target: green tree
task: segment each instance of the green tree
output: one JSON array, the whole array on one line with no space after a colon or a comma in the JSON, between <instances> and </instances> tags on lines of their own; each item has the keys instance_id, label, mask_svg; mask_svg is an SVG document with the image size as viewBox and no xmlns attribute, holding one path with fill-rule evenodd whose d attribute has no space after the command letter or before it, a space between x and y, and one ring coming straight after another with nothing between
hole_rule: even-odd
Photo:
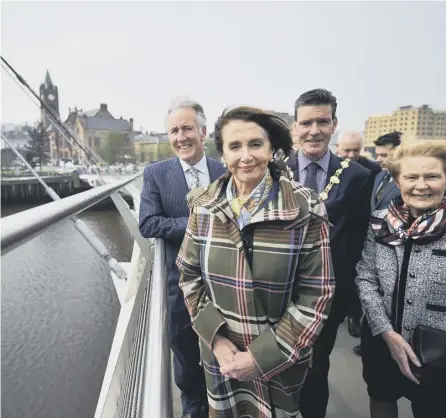
<instances>
[{"instance_id":1,"label":"green tree","mask_svg":"<svg viewBox=\"0 0 446 418\"><path fill-rule=\"evenodd\" d=\"M46 164L49 159L49 139L42 122L38 122L33 126L25 125L23 128L28 135L30 140L25 149L26 158L28 162L32 163L34 167L36 162L39 162L41 167Z\"/></svg>"},{"instance_id":2,"label":"green tree","mask_svg":"<svg viewBox=\"0 0 446 418\"><path fill-rule=\"evenodd\" d=\"M118 163L127 163L134 160L134 151L133 146L130 140L126 134L122 132L110 132L107 138L103 144L102 143L99 151L99 155L109 164Z\"/></svg>"}]
</instances>

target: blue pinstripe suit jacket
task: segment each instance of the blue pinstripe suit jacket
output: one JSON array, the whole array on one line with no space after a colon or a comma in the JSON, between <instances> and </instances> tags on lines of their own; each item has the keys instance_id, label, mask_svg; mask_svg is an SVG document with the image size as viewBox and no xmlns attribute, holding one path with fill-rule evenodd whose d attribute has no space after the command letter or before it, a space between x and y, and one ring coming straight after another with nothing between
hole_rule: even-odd
<instances>
[{"instance_id":1,"label":"blue pinstripe suit jacket","mask_svg":"<svg viewBox=\"0 0 446 418\"><path fill-rule=\"evenodd\" d=\"M171 326L174 333L190 323L190 319L184 303L184 298L178 284L179 273L175 264L179 249L183 240L188 220L189 210L186 200L186 196L189 191L184 173L178 158L174 158L149 165L144 169L144 180L141 198L139 217L139 229L142 236L146 238L164 238L166 245L166 261L168 273L168 289L169 309L171 316ZM206 156L211 184L226 171L221 163ZM187 322L185 322L184 316L186 316Z\"/></svg>"}]
</instances>

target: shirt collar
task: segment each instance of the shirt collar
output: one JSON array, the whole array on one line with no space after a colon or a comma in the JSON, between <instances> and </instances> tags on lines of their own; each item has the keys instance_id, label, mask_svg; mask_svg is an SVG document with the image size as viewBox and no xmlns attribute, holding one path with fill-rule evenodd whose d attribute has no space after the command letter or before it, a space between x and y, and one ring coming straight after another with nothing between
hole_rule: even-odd
<instances>
[{"instance_id":1,"label":"shirt collar","mask_svg":"<svg viewBox=\"0 0 446 418\"><path fill-rule=\"evenodd\" d=\"M202 159L196 164L194 166L197 170L203 174L204 174L208 171L207 166L207 164L206 155L203 155ZM192 167L186 162L180 159L180 163L184 173Z\"/></svg>"},{"instance_id":2,"label":"shirt collar","mask_svg":"<svg viewBox=\"0 0 446 418\"><path fill-rule=\"evenodd\" d=\"M308 165L312 163L312 162L316 162L322 169L326 174L328 171L330 160L330 151L328 151L317 161L313 161L306 156L301 149L298 152L298 161L299 171L301 172L308 167Z\"/></svg>"}]
</instances>

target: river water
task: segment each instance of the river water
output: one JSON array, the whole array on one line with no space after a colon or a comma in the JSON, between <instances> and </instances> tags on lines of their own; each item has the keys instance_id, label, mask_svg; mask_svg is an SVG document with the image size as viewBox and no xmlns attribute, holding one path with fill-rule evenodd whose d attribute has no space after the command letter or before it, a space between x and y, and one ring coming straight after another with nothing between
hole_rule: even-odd
<instances>
[{"instance_id":1,"label":"river water","mask_svg":"<svg viewBox=\"0 0 446 418\"><path fill-rule=\"evenodd\" d=\"M75 229L71 221L67 220L3 256L1 260L2 297L1 326L1 345L2 367L1 385L3 418L88 418L93 417L119 313L119 304L107 265L92 249ZM130 261L132 249L132 239L117 211L113 210L103 211L91 210L79 215L105 244L113 256L120 261ZM2 218L31 206L2 207Z\"/></svg>"}]
</instances>

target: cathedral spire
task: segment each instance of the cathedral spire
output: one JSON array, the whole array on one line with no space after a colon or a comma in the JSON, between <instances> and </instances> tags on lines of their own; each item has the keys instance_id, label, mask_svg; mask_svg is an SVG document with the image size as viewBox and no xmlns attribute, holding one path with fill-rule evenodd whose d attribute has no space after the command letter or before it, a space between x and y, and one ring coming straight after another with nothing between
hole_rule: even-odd
<instances>
[{"instance_id":1,"label":"cathedral spire","mask_svg":"<svg viewBox=\"0 0 446 418\"><path fill-rule=\"evenodd\" d=\"M48 70L46 71L45 82L45 87L48 88L53 85L50 75Z\"/></svg>"}]
</instances>

